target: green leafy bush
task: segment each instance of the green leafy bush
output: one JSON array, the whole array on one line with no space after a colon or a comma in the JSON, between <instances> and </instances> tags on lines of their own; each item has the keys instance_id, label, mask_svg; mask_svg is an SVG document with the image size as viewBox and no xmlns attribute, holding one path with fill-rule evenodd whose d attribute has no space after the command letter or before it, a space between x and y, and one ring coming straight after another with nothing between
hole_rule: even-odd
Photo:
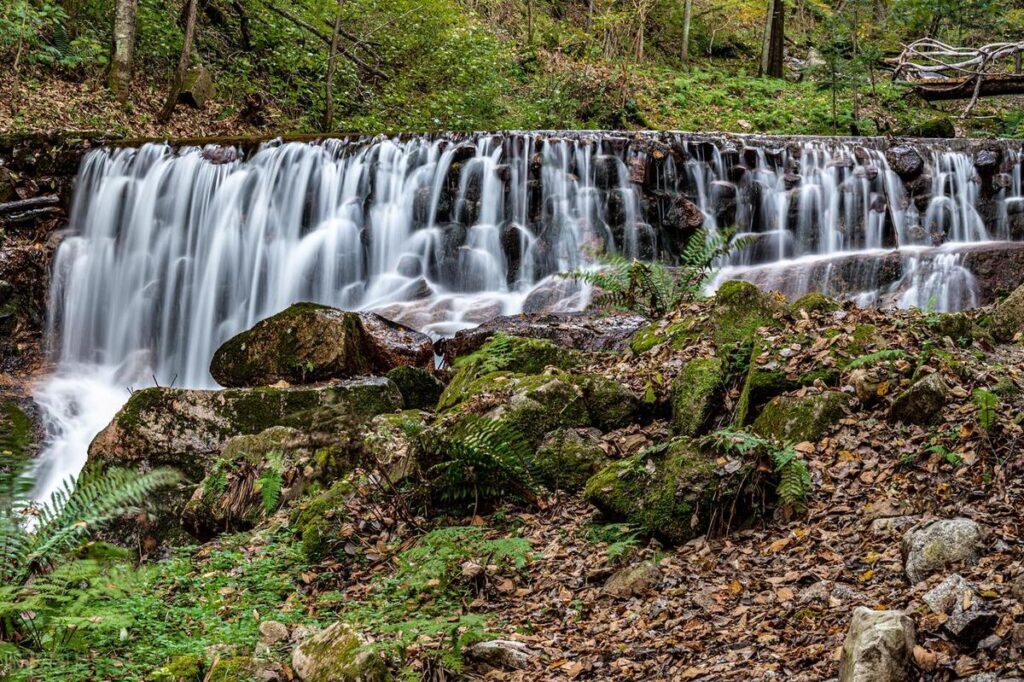
<instances>
[{"instance_id":1,"label":"green leafy bush","mask_svg":"<svg viewBox=\"0 0 1024 682\"><path fill-rule=\"evenodd\" d=\"M733 429L724 429L707 436L703 443L726 453L731 452L746 456L756 455L766 460L777 478L776 491L779 501L784 507L798 510L804 508L812 489L812 483L809 470L806 463L790 443L781 443L761 437L748 431Z\"/></svg>"}]
</instances>

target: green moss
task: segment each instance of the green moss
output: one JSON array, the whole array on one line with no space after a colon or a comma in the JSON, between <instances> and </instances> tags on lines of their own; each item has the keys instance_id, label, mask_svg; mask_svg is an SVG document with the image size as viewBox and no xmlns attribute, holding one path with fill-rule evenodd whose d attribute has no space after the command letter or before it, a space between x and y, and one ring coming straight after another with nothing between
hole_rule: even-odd
<instances>
[{"instance_id":1,"label":"green moss","mask_svg":"<svg viewBox=\"0 0 1024 682\"><path fill-rule=\"evenodd\" d=\"M726 377L725 364L719 357L691 359L673 381L670 391L673 430L677 435L694 436L702 433L714 408L716 399L722 388Z\"/></svg>"},{"instance_id":2,"label":"green moss","mask_svg":"<svg viewBox=\"0 0 1024 682\"><path fill-rule=\"evenodd\" d=\"M845 415L845 409L849 402L849 398L841 392L830 391L819 394L804 396L777 396L766 405L754 423L752 428L759 435L781 441L803 442L819 440L829 428Z\"/></svg>"},{"instance_id":3,"label":"green moss","mask_svg":"<svg viewBox=\"0 0 1024 682\"><path fill-rule=\"evenodd\" d=\"M552 431L537 450L534 461L540 481L550 488L573 491L581 489L591 477L601 469L608 461L607 455L594 435L574 429L563 429Z\"/></svg>"},{"instance_id":4,"label":"green moss","mask_svg":"<svg viewBox=\"0 0 1024 682\"><path fill-rule=\"evenodd\" d=\"M665 335L660 332L658 323L653 323L640 329L633 334L630 341L630 347L633 352L637 354L641 354L655 347L664 341Z\"/></svg>"},{"instance_id":5,"label":"green moss","mask_svg":"<svg viewBox=\"0 0 1024 682\"><path fill-rule=\"evenodd\" d=\"M800 298L790 306L791 313L798 314L802 310L808 313L819 312L833 312L840 309L840 305L836 300L818 292L810 292Z\"/></svg>"},{"instance_id":6,"label":"green moss","mask_svg":"<svg viewBox=\"0 0 1024 682\"><path fill-rule=\"evenodd\" d=\"M585 486L585 498L612 519L625 521L670 543L684 542L708 530L718 505L728 508L735 493L729 486L730 479L721 479L716 473L714 455L701 451L690 439L678 438L670 443L613 463L591 478Z\"/></svg>"},{"instance_id":7,"label":"green moss","mask_svg":"<svg viewBox=\"0 0 1024 682\"><path fill-rule=\"evenodd\" d=\"M257 661L247 656L232 656L219 659L208 674L203 682L238 682L244 680L254 680L261 667Z\"/></svg>"},{"instance_id":8,"label":"green moss","mask_svg":"<svg viewBox=\"0 0 1024 682\"><path fill-rule=\"evenodd\" d=\"M29 456L35 445L34 429L32 421L14 401L2 401L0 405L0 452L9 452L21 457Z\"/></svg>"},{"instance_id":9,"label":"green moss","mask_svg":"<svg viewBox=\"0 0 1024 682\"><path fill-rule=\"evenodd\" d=\"M750 283L732 279L722 284L716 293L713 305L712 318L715 326L713 336L717 347L747 342L761 326L774 326L773 316L778 306L769 294Z\"/></svg>"},{"instance_id":10,"label":"green moss","mask_svg":"<svg viewBox=\"0 0 1024 682\"><path fill-rule=\"evenodd\" d=\"M390 370L385 376L395 383L402 395L406 409L431 410L436 406L445 386L430 372L422 368L403 365Z\"/></svg>"},{"instance_id":11,"label":"green moss","mask_svg":"<svg viewBox=\"0 0 1024 682\"><path fill-rule=\"evenodd\" d=\"M853 356L858 356L863 355L874 350L886 348L887 343L883 337L879 334L875 325L867 324L858 324L850 336L850 343L846 346L846 351Z\"/></svg>"},{"instance_id":12,"label":"green moss","mask_svg":"<svg viewBox=\"0 0 1024 682\"><path fill-rule=\"evenodd\" d=\"M605 431L621 428L635 422L640 408L640 401L630 390L618 382L595 373L574 377L573 382L583 390L583 400L590 415L592 424Z\"/></svg>"},{"instance_id":13,"label":"green moss","mask_svg":"<svg viewBox=\"0 0 1024 682\"><path fill-rule=\"evenodd\" d=\"M928 316L926 321L929 327L939 336L943 338L947 337L959 344L969 345L973 337L973 322L968 316L962 313L946 313Z\"/></svg>"},{"instance_id":14,"label":"green moss","mask_svg":"<svg viewBox=\"0 0 1024 682\"><path fill-rule=\"evenodd\" d=\"M204 679L203 666L203 660L201 656L193 654L172 657L168 664L150 673L146 678L154 682L199 682Z\"/></svg>"},{"instance_id":15,"label":"green moss","mask_svg":"<svg viewBox=\"0 0 1024 682\"><path fill-rule=\"evenodd\" d=\"M347 516L345 504L355 490L352 482L346 479L336 482L328 489L305 500L291 512L290 525L300 538L303 554L308 561L318 561L328 555L340 538L337 534Z\"/></svg>"}]
</instances>

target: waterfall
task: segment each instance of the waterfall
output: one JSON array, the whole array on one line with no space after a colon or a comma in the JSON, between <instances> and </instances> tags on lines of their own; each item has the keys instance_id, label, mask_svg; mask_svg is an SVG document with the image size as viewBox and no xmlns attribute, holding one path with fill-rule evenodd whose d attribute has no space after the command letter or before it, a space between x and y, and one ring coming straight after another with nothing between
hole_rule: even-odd
<instances>
[{"instance_id":1,"label":"waterfall","mask_svg":"<svg viewBox=\"0 0 1024 682\"><path fill-rule=\"evenodd\" d=\"M1020 150L1003 149L999 168L984 176L969 153L939 148L921 151L921 172L903 178L880 147L847 141L791 141L714 139L697 135L551 132L422 136L266 143L254 151L147 144L138 148L101 148L87 154L80 169L68 232L54 259L47 337L57 370L36 394L48 417L50 444L41 460L40 495L80 469L90 439L110 420L133 388L149 385L213 387L207 367L216 348L229 337L299 300L352 309L370 309L440 337L504 313L580 309L588 293L555 275L588 264L603 250L673 263L693 230L693 214L712 234L730 228L750 242L723 263L719 279L739 277L797 296L813 289L870 303L954 310L978 304L977 283L963 260L962 247L1022 236L1024 217Z\"/></svg>"}]
</instances>

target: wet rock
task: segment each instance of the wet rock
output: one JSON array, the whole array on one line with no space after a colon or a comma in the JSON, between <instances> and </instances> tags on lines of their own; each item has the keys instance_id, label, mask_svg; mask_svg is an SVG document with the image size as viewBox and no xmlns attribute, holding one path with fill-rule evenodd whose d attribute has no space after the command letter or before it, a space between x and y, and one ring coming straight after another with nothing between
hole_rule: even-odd
<instances>
[{"instance_id":1,"label":"wet rock","mask_svg":"<svg viewBox=\"0 0 1024 682\"><path fill-rule=\"evenodd\" d=\"M605 584L603 588L604 593L615 597L626 598L641 595L655 589L661 580L663 574L655 561L644 561L637 565L624 568L613 574Z\"/></svg>"},{"instance_id":2,"label":"wet rock","mask_svg":"<svg viewBox=\"0 0 1024 682\"><path fill-rule=\"evenodd\" d=\"M403 396L404 404L407 409L422 410L433 410L437 403L444 389L444 385L434 374L423 368L403 365L390 370L385 376L394 382Z\"/></svg>"},{"instance_id":3,"label":"wet rock","mask_svg":"<svg viewBox=\"0 0 1024 682\"><path fill-rule=\"evenodd\" d=\"M924 168L924 160L916 148L910 145L897 145L890 148L886 151L885 155L890 167L904 180L911 180L919 176Z\"/></svg>"},{"instance_id":4,"label":"wet rock","mask_svg":"<svg viewBox=\"0 0 1024 682\"><path fill-rule=\"evenodd\" d=\"M559 489L572 491L581 489L591 477L608 464L608 455L602 447L598 432L594 429L560 428L547 434L537 451L534 460L540 480L552 489Z\"/></svg>"},{"instance_id":5,"label":"wet rock","mask_svg":"<svg viewBox=\"0 0 1024 682\"><path fill-rule=\"evenodd\" d=\"M974 593L969 584L960 574L951 574L940 583L923 595L922 599L934 613L948 614L957 603L962 601L965 593Z\"/></svg>"},{"instance_id":6,"label":"wet rock","mask_svg":"<svg viewBox=\"0 0 1024 682\"><path fill-rule=\"evenodd\" d=\"M997 148L982 148L975 153L974 162L975 168L980 175L987 176L993 175L999 168L1001 160L1001 151Z\"/></svg>"},{"instance_id":7,"label":"wet rock","mask_svg":"<svg viewBox=\"0 0 1024 682\"><path fill-rule=\"evenodd\" d=\"M89 464L150 467L171 466L179 469L194 480L201 478L207 462L234 436L256 434L274 426L290 426L301 429L310 429L327 419L364 418L401 409L401 395L392 381L382 378L341 382L318 387L303 387L212 390L196 390L155 387L135 392L109 425L94 439L89 449Z\"/></svg>"},{"instance_id":8,"label":"wet rock","mask_svg":"<svg viewBox=\"0 0 1024 682\"><path fill-rule=\"evenodd\" d=\"M911 583L917 583L933 573L952 565L973 563L978 559L984 530L975 522L965 518L953 518L934 521L917 526L906 533L902 542L902 551L905 572Z\"/></svg>"},{"instance_id":9,"label":"wet rock","mask_svg":"<svg viewBox=\"0 0 1024 682\"><path fill-rule=\"evenodd\" d=\"M908 424L916 424L927 425L937 420L941 414L942 409L946 404L949 388L938 373L933 373L919 380L896 398L890 410L890 419Z\"/></svg>"},{"instance_id":10,"label":"wet rock","mask_svg":"<svg viewBox=\"0 0 1024 682\"><path fill-rule=\"evenodd\" d=\"M717 399L722 390L726 376L726 365L719 357L693 359L686 364L671 384L669 398L671 406L673 431L678 435L693 437L704 433L711 417L714 413Z\"/></svg>"},{"instance_id":11,"label":"wet rock","mask_svg":"<svg viewBox=\"0 0 1024 682\"><path fill-rule=\"evenodd\" d=\"M300 303L258 323L254 327L231 338L216 351L210 369L212 375L220 384L229 387L243 387L269 385L284 381L294 385L385 372L399 365L429 366L433 358L432 343L427 336L373 314L350 313L315 304Z\"/></svg>"},{"instance_id":12,"label":"wet rock","mask_svg":"<svg viewBox=\"0 0 1024 682\"><path fill-rule=\"evenodd\" d=\"M849 400L846 394L835 391L828 391L820 394L801 396L778 396L769 401L753 424L753 430L763 436L782 441L817 441L845 415Z\"/></svg>"},{"instance_id":13,"label":"wet rock","mask_svg":"<svg viewBox=\"0 0 1024 682\"><path fill-rule=\"evenodd\" d=\"M997 341L1009 342L1013 340L1016 336L1024 331L1024 284L1016 289L1005 299L996 305L988 317L988 330Z\"/></svg>"},{"instance_id":14,"label":"wet rock","mask_svg":"<svg viewBox=\"0 0 1024 682\"><path fill-rule=\"evenodd\" d=\"M585 486L585 497L609 518L625 521L670 543L684 542L707 531L716 511L721 508L735 508L737 512L736 524L742 523L743 504L738 499L741 492L738 487L746 463L741 463L731 473L718 468L715 456L701 450L690 439L678 438L670 442L613 463L590 479Z\"/></svg>"},{"instance_id":15,"label":"wet rock","mask_svg":"<svg viewBox=\"0 0 1024 682\"><path fill-rule=\"evenodd\" d=\"M915 642L916 634L913 622L909 617L899 611L876 611L863 607L858 607L854 611L843 647L838 682L903 682L911 679L911 657Z\"/></svg>"},{"instance_id":16,"label":"wet rock","mask_svg":"<svg viewBox=\"0 0 1024 682\"><path fill-rule=\"evenodd\" d=\"M466 657L473 662L497 669L527 669L540 660L540 654L523 643L509 640L490 640L483 642L479 642L468 647L465 652Z\"/></svg>"},{"instance_id":17,"label":"wet rock","mask_svg":"<svg viewBox=\"0 0 1024 682\"><path fill-rule=\"evenodd\" d=\"M574 308L583 308L583 294L581 285L573 280L559 277L552 277L543 281L532 289L523 302L522 311L523 315L533 315L569 311Z\"/></svg>"},{"instance_id":18,"label":"wet rock","mask_svg":"<svg viewBox=\"0 0 1024 682\"><path fill-rule=\"evenodd\" d=\"M292 668L302 682L376 682L387 678L387 670L380 656L365 648L370 642L347 623L337 622L298 645L292 653Z\"/></svg>"},{"instance_id":19,"label":"wet rock","mask_svg":"<svg viewBox=\"0 0 1024 682\"><path fill-rule=\"evenodd\" d=\"M519 337L545 339L563 347L576 349L585 352L620 351L625 349L632 334L648 323L647 319L639 315L625 314L556 313L552 314L530 314L498 317L488 321L475 328L458 332L453 338L438 343L438 350L449 364L456 358L472 353L497 334L501 333Z\"/></svg>"}]
</instances>

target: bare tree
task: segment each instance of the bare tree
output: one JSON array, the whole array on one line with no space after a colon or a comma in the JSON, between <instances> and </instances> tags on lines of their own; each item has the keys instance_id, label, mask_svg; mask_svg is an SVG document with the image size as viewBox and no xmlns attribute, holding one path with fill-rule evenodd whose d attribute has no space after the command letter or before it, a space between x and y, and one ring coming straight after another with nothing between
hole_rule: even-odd
<instances>
[{"instance_id":1,"label":"bare tree","mask_svg":"<svg viewBox=\"0 0 1024 682\"><path fill-rule=\"evenodd\" d=\"M326 133L333 128L334 110L333 94L337 55L341 29L343 0L338 0L338 4L330 46L327 67L326 90L326 100L323 129Z\"/></svg>"},{"instance_id":2,"label":"bare tree","mask_svg":"<svg viewBox=\"0 0 1024 682\"><path fill-rule=\"evenodd\" d=\"M137 0L117 0L114 15L113 38L113 46L108 81L108 85L116 101L122 102L127 99L131 77L136 28Z\"/></svg>"},{"instance_id":3,"label":"bare tree","mask_svg":"<svg viewBox=\"0 0 1024 682\"><path fill-rule=\"evenodd\" d=\"M685 0L684 9L684 19L682 45L681 59L683 63L687 63L689 58L689 49L690 33L692 17L692 0Z\"/></svg>"},{"instance_id":4,"label":"bare tree","mask_svg":"<svg viewBox=\"0 0 1024 682\"><path fill-rule=\"evenodd\" d=\"M188 73L194 37L196 20L196 0L187 0L185 11L185 32L182 50L178 65L172 81L167 100L158 118L159 123L168 123L171 119L182 87Z\"/></svg>"},{"instance_id":5,"label":"bare tree","mask_svg":"<svg viewBox=\"0 0 1024 682\"><path fill-rule=\"evenodd\" d=\"M785 0L770 0L766 20L760 68L761 75L779 78L783 77L784 57L784 40Z\"/></svg>"}]
</instances>

